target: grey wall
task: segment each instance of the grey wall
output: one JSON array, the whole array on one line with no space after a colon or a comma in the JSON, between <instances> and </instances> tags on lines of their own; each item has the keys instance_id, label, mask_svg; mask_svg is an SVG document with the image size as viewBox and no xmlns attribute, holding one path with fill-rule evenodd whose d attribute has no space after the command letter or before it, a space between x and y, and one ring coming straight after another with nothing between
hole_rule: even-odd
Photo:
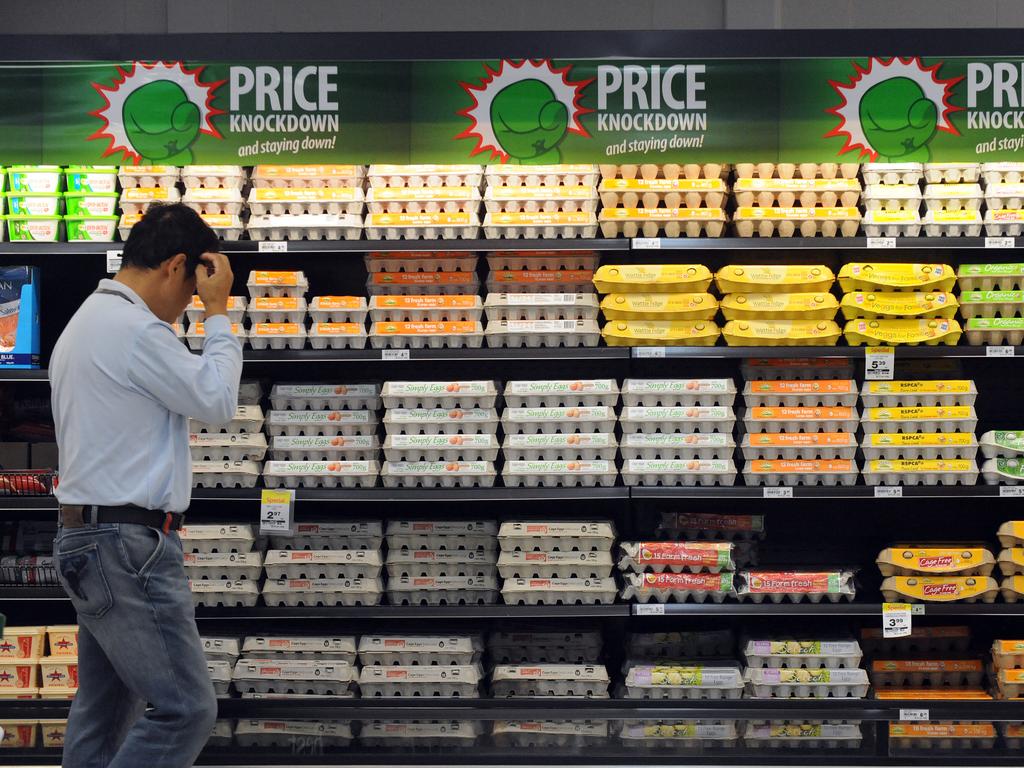
<instances>
[{"instance_id":1,"label":"grey wall","mask_svg":"<svg viewBox=\"0 0 1024 768\"><path fill-rule=\"evenodd\" d=\"M0 33L64 34L233 32L432 31L560 30L565 29L744 29L1024 27L1024 0L0 0Z\"/></svg>"}]
</instances>

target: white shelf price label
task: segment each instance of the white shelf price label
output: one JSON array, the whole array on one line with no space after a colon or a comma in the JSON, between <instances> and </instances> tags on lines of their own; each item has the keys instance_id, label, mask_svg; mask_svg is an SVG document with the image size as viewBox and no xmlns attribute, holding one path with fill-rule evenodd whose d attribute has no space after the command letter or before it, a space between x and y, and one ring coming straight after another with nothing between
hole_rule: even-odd
<instances>
[{"instance_id":1,"label":"white shelf price label","mask_svg":"<svg viewBox=\"0 0 1024 768\"><path fill-rule=\"evenodd\" d=\"M639 359L662 358L666 358L666 351L665 347L657 346L650 346L646 347L633 347L633 357Z\"/></svg>"},{"instance_id":2,"label":"white shelf price label","mask_svg":"<svg viewBox=\"0 0 1024 768\"><path fill-rule=\"evenodd\" d=\"M874 498L903 498L903 486L874 486Z\"/></svg>"},{"instance_id":3,"label":"white shelf price label","mask_svg":"<svg viewBox=\"0 0 1024 768\"><path fill-rule=\"evenodd\" d=\"M865 352L865 380L892 380L894 376L894 347L866 347Z\"/></svg>"},{"instance_id":4,"label":"white shelf price label","mask_svg":"<svg viewBox=\"0 0 1024 768\"><path fill-rule=\"evenodd\" d=\"M381 351L381 359L385 361L395 361L410 360L410 351L407 349L386 349Z\"/></svg>"},{"instance_id":5,"label":"white shelf price label","mask_svg":"<svg viewBox=\"0 0 1024 768\"><path fill-rule=\"evenodd\" d=\"M1015 357L1015 350L1014 346L1008 345L992 345L986 347L986 357Z\"/></svg>"},{"instance_id":6,"label":"white shelf price label","mask_svg":"<svg viewBox=\"0 0 1024 768\"><path fill-rule=\"evenodd\" d=\"M121 268L123 252L122 250L106 250L106 269L108 274L113 274L118 272Z\"/></svg>"},{"instance_id":7,"label":"white shelf price label","mask_svg":"<svg viewBox=\"0 0 1024 768\"><path fill-rule=\"evenodd\" d=\"M927 709L905 709L901 708L899 711L899 720L904 721L926 721L930 720L930 711Z\"/></svg>"},{"instance_id":8,"label":"white shelf price label","mask_svg":"<svg viewBox=\"0 0 1024 768\"><path fill-rule=\"evenodd\" d=\"M999 486L999 497L1010 497L1015 498L1024 497L1024 485L1019 485L1015 486Z\"/></svg>"},{"instance_id":9,"label":"white shelf price label","mask_svg":"<svg viewBox=\"0 0 1024 768\"><path fill-rule=\"evenodd\" d=\"M288 251L288 241L260 241L258 244L258 253L279 253Z\"/></svg>"},{"instance_id":10,"label":"white shelf price label","mask_svg":"<svg viewBox=\"0 0 1024 768\"><path fill-rule=\"evenodd\" d=\"M633 238L631 245L632 249L637 250L661 249L661 238L644 238Z\"/></svg>"},{"instance_id":11,"label":"white shelf price label","mask_svg":"<svg viewBox=\"0 0 1024 768\"><path fill-rule=\"evenodd\" d=\"M260 534L292 535L294 533L293 520L295 489L264 489L261 494L260 525Z\"/></svg>"},{"instance_id":12,"label":"white shelf price label","mask_svg":"<svg viewBox=\"0 0 1024 768\"><path fill-rule=\"evenodd\" d=\"M866 248L871 249L893 249L897 247L897 237L866 237Z\"/></svg>"},{"instance_id":13,"label":"white shelf price label","mask_svg":"<svg viewBox=\"0 0 1024 768\"><path fill-rule=\"evenodd\" d=\"M883 638L892 638L905 637L911 635L912 619L912 606L908 603L883 603L882 610L882 620Z\"/></svg>"},{"instance_id":14,"label":"white shelf price label","mask_svg":"<svg viewBox=\"0 0 1024 768\"><path fill-rule=\"evenodd\" d=\"M763 492L763 498L768 499L789 499L793 498L793 488L786 486L778 486L776 487L764 487Z\"/></svg>"},{"instance_id":15,"label":"white shelf price label","mask_svg":"<svg viewBox=\"0 0 1024 768\"><path fill-rule=\"evenodd\" d=\"M1015 237L985 237L985 248L1015 248Z\"/></svg>"},{"instance_id":16,"label":"white shelf price label","mask_svg":"<svg viewBox=\"0 0 1024 768\"><path fill-rule=\"evenodd\" d=\"M641 616L646 616L665 615L665 606L662 604L638 604L634 606L634 615Z\"/></svg>"}]
</instances>

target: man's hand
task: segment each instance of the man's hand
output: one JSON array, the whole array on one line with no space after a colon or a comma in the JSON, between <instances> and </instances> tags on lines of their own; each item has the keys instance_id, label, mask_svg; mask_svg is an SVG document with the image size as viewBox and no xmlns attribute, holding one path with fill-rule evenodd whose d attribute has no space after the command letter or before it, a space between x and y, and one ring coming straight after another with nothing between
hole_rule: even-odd
<instances>
[{"instance_id":1,"label":"man's hand","mask_svg":"<svg viewBox=\"0 0 1024 768\"><path fill-rule=\"evenodd\" d=\"M227 305L233 283L233 274L227 257L220 253L213 253L209 252L202 255L200 264L196 267L196 281L197 291L205 307L205 314L207 318L221 314L227 314Z\"/></svg>"}]
</instances>

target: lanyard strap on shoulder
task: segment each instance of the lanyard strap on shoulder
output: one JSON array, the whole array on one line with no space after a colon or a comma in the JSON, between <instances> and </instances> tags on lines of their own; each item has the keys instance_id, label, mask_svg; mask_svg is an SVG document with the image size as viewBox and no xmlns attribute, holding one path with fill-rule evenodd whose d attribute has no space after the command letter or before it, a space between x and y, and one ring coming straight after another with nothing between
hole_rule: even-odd
<instances>
[{"instance_id":1,"label":"lanyard strap on shoulder","mask_svg":"<svg viewBox=\"0 0 1024 768\"><path fill-rule=\"evenodd\" d=\"M117 296L130 303L134 303L134 301L128 296L122 292L105 288L98 288L93 292L97 294L110 295Z\"/></svg>"}]
</instances>

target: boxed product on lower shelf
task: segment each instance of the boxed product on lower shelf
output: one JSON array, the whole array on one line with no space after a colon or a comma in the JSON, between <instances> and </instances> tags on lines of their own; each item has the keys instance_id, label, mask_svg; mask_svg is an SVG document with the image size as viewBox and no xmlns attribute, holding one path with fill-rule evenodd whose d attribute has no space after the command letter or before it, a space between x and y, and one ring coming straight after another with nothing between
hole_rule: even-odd
<instances>
[{"instance_id":1,"label":"boxed product on lower shelf","mask_svg":"<svg viewBox=\"0 0 1024 768\"><path fill-rule=\"evenodd\" d=\"M494 697L540 696L584 698L609 698L610 677L604 665L539 663L535 664L498 664L491 673L491 692Z\"/></svg>"},{"instance_id":2,"label":"boxed product on lower shelf","mask_svg":"<svg viewBox=\"0 0 1024 768\"><path fill-rule=\"evenodd\" d=\"M364 666L359 673L359 688L363 698L386 697L411 697L479 698L482 673L479 665L428 665L414 664L410 665L374 665Z\"/></svg>"},{"instance_id":3,"label":"boxed product on lower shelf","mask_svg":"<svg viewBox=\"0 0 1024 768\"><path fill-rule=\"evenodd\" d=\"M500 595L498 582L496 577L455 576L389 578L387 586L389 603L396 605L492 605L497 603Z\"/></svg>"},{"instance_id":4,"label":"boxed product on lower shelf","mask_svg":"<svg viewBox=\"0 0 1024 768\"><path fill-rule=\"evenodd\" d=\"M743 654L749 668L830 669L855 668L860 666L863 655L860 645L856 640L837 639L833 640L772 640L750 639L743 648Z\"/></svg>"},{"instance_id":5,"label":"boxed product on lower shelf","mask_svg":"<svg viewBox=\"0 0 1024 768\"><path fill-rule=\"evenodd\" d=\"M902 750L947 750L990 749L994 746L996 738L995 726L991 723L933 722L890 722L889 727L889 740L893 747Z\"/></svg>"},{"instance_id":6,"label":"boxed product on lower shelf","mask_svg":"<svg viewBox=\"0 0 1024 768\"><path fill-rule=\"evenodd\" d=\"M630 573L624 574L622 596L624 600L645 603L651 602L666 603L672 602L679 603L690 601L701 603L708 601L721 604L726 598L736 597L733 572L724 571L716 574L708 573Z\"/></svg>"},{"instance_id":7,"label":"boxed product on lower shelf","mask_svg":"<svg viewBox=\"0 0 1024 768\"><path fill-rule=\"evenodd\" d=\"M749 694L755 698L866 698L869 688L868 674L865 670L858 668L840 668L836 669L824 668L757 668L751 667L746 670L744 677Z\"/></svg>"},{"instance_id":8,"label":"boxed product on lower shelf","mask_svg":"<svg viewBox=\"0 0 1024 768\"><path fill-rule=\"evenodd\" d=\"M986 603L994 602L999 593L998 581L990 577L978 576L893 576L884 579L881 590L886 602L948 602L961 601L971 603L980 601Z\"/></svg>"},{"instance_id":9,"label":"boxed product on lower shelf","mask_svg":"<svg viewBox=\"0 0 1024 768\"><path fill-rule=\"evenodd\" d=\"M820 571L780 571L748 570L740 571L737 593L741 600L750 600L756 603L763 603L766 599L774 603L780 603L787 598L794 603L807 599L814 604L826 599L830 602L838 602L842 600L852 601L855 596L854 571L847 569Z\"/></svg>"},{"instance_id":10,"label":"boxed product on lower shelf","mask_svg":"<svg viewBox=\"0 0 1024 768\"><path fill-rule=\"evenodd\" d=\"M411 635L364 635L359 639L358 654L360 663L366 666L422 665L427 666L475 665L481 663L484 646L480 636Z\"/></svg>"},{"instance_id":11,"label":"boxed product on lower shelf","mask_svg":"<svg viewBox=\"0 0 1024 768\"><path fill-rule=\"evenodd\" d=\"M690 665L634 665L627 671L625 679L625 697L631 699L740 699L744 691L743 673L739 664L722 662Z\"/></svg>"},{"instance_id":12,"label":"boxed product on lower shelf","mask_svg":"<svg viewBox=\"0 0 1024 768\"><path fill-rule=\"evenodd\" d=\"M743 742L745 746L756 749L767 748L811 749L816 750L857 749L861 747L863 736L860 722L847 722L839 723L816 721L801 721L777 720L775 721L748 721L743 732Z\"/></svg>"},{"instance_id":13,"label":"boxed product on lower shelf","mask_svg":"<svg viewBox=\"0 0 1024 768\"><path fill-rule=\"evenodd\" d=\"M383 586L380 578L358 578L342 579L294 579L268 580L263 584L261 592L264 602L272 606L358 606L379 604L383 594Z\"/></svg>"}]
</instances>

